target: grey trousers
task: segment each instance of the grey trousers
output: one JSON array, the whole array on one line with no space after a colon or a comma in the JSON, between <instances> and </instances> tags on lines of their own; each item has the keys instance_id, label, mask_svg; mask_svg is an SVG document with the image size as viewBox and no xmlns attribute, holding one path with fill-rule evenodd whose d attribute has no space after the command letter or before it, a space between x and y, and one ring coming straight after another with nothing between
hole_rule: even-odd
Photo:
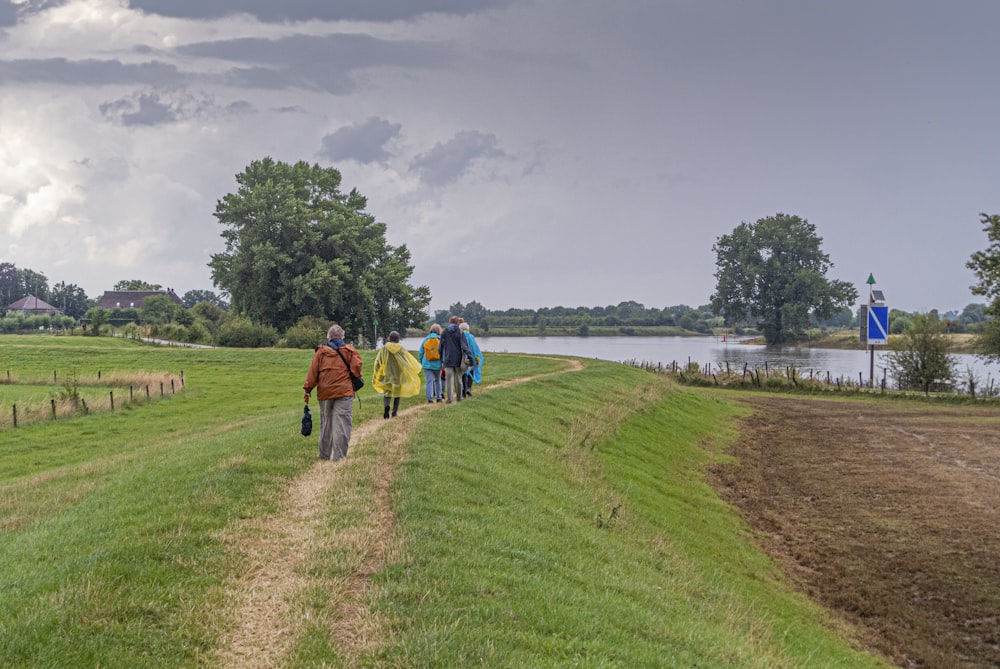
<instances>
[{"instance_id":1,"label":"grey trousers","mask_svg":"<svg viewBox=\"0 0 1000 669\"><path fill-rule=\"evenodd\" d=\"M461 383L461 369L457 367L447 367L445 370L445 377L446 403L452 403L453 393L457 395L456 400L462 402Z\"/></svg>"},{"instance_id":2,"label":"grey trousers","mask_svg":"<svg viewBox=\"0 0 1000 669\"><path fill-rule=\"evenodd\" d=\"M320 401L319 459L338 461L346 457L350 440L352 425L352 419L353 396Z\"/></svg>"}]
</instances>

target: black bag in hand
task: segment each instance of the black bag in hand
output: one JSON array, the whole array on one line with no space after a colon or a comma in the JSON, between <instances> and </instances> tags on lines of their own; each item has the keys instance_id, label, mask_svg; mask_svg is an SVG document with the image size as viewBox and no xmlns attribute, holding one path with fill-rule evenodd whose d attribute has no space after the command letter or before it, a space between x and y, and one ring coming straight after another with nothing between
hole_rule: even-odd
<instances>
[{"instance_id":1,"label":"black bag in hand","mask_svg":"<svg viewBox=\"0 0 1000 669\"><path fill-rule=\"evenodd\" d=\"M304 405L304 412L301 423L301 434L304 436L310 436L312 429L312 420L310 411L308 405Z\"/></svg>"}]
</instances>

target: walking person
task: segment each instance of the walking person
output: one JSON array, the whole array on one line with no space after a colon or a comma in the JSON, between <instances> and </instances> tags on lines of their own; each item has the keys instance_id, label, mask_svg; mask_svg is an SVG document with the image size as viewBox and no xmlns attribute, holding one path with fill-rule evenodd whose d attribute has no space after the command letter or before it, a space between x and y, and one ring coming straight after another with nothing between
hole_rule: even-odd
<instances>
[{"instance_id":1,"label":"walking person","mask_svg":"<svg viewBox=\"0 0 1000 669\"><path fill-rule=\"evenodd\" d=\"M468 397L472 395L472 386L474 382L477 386L482 380L482 367L484 360L483 355L476 339L470 330L470 326L466 322L462 322L459 326L468 345L472 356L472 364L462 372L462 389L463 397Z\"/></svg>"},{"instance_id":2,"label":"walking person","mask_svg":"<svg viewBox=\"0 0 1000 669\"><path fill-rule=\"evenodd\" d=\"M305 403L309 404L311 392L315 387L320 406L319 459L338 461L346 457L351 436L354 389L351 377L360 377L362 373L362 358L355 348L343 341L344 331L341 326L334 324L328 330L326 343L317 347L303 385Z\"/></svg>"},{"instance_id":3,"label":"walking person","mask_svg":"<svg viewBox=\"0 0 1000 669\"><path fill-rule=\"evenodd\" d=\"M388 335L386 344L378 351L373 367L372 386L384 396L384 419L390 418L390 403L392 417L397 416L400 399L404 397L412 397L419 393L421 383L420 374L421 364L400 344L400 334L394 330Z\"/></svg>"},{"instance_id":4,"label":"walking person","mask_svg":"<svg viewBox=\"0 0 1000 669\"><path fill-rule=\"evenodd\" d=\"M421 364L426 380L426 396L428 403L441 402L443 398L441 373L442 365L440 354L440 340L441 326L437 323L433 323L430 328L429 332L420 345L418 352L418 359Z\"/></svg>"},{"instance_id":5,"label":"walking person","mask_svg":"<svg viewBox=\"0 0 1000 669\"><path fill-rule=\"evenodd\" d=\"M462 399L461 384L461 365L471 359L471 353L466 340L459 327L460 319L454 315L449 318L449 323L441 335L440 350L441 358L445 373L446 404L452 404L453 393L459 403Z\"/></svg>"}]
</instances>

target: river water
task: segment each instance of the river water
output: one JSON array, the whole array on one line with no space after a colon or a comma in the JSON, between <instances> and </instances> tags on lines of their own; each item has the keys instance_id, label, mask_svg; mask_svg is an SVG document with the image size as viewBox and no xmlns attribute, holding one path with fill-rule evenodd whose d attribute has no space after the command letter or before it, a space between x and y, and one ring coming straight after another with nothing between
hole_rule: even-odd
<instances>
[{"instance_id":1,"label":"river water","mask_svg":"<svg viewBox=\"0 0 1000 669\"><path fill-rule=\"evenodd\" d=\"M767 347L763 345L745 344L736 339L711 336L692 337L507 337L478 336L477 341L485 354L495 352L568 355L613 361L660 364L664 365L696 363L703 369L710 364L713 371L729 369L741 372L745 366L751 369L782 369L794 366L799 377L839 378L868 383L871 373L879 384L884 377L891 386L892 381L887 362L888 351L883 347L875 347L873 371L869 350L852 350L788 347ZM967 378L967 368L972 370L981 388L987 388L1000 382L1000 365L985 362L976 356L968 354L954 354L956 381L961 382ZM407 338L402 342L407 349L417 351L421 338Z\"/></svg>"}]
</instances>

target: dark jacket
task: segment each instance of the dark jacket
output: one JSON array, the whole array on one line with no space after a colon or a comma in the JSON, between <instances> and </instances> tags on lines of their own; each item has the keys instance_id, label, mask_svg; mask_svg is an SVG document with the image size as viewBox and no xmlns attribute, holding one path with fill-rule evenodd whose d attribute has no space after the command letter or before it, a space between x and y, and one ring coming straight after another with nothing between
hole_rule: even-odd
<instances>
[{"instance_id":1,"label":"dark jacket","mask_svg":"<svg viewBox=\"0 0 1000 669\"><path fill-rule=\"evenodd\" d=\"M462 362L465 357L471 357L471 353L466 340L457 324L449 324L441 334L440 353L443 367L457 368L461 366Z\"/></svg>"}]
</instances>

